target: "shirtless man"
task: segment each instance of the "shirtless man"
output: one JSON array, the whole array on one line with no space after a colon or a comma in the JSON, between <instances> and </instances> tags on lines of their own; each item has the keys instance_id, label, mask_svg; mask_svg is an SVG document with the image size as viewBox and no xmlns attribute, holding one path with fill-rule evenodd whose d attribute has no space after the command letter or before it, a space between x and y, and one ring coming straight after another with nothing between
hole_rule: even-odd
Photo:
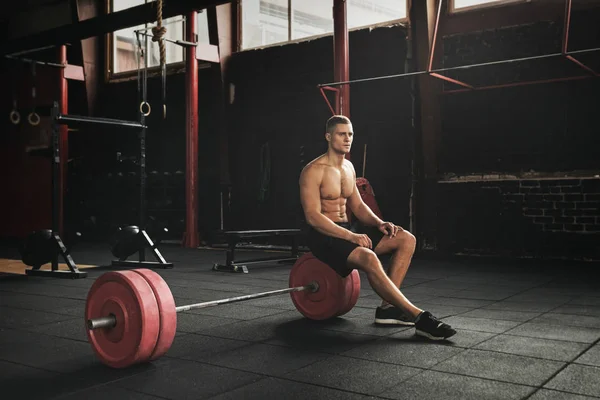
<instances>
[{"instance_id":1,"label":"shirtless man","mask_svg":"<svg viewBox=\"0 0 600 400\"><path fill-rule=\"evenodd\" d=\"M335 115L327 121L325 137L328 143L328 151L306 165L300 176L300 190L301 202L309 228L308 237L308 245L314 256L333 268L340 276L347 277L354 268L365 272L371 286L382 299L382 305L376 308L375 323L414 326L417 334L433 340L444 340L456 334L455 330L435 317L430 312L419 309L408 300L399 289L406 274L415 249L416 239L411 233L389 222L381 221L363 201L356 187L356 174L352 163L345 159L345 154L349 153L353 139L353 129L350 120L343 116ZM348 222L346 207L348 207L365 228L362 233L356 231ZM393 252L388 275L377 256Z\"/></svg>"}]
</instances>

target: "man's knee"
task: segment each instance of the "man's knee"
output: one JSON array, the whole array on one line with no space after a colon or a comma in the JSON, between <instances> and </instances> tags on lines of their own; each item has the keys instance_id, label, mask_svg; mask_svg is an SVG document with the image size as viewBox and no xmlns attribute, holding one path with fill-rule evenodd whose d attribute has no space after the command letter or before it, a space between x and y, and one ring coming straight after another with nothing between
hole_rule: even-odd
<instances>
[{"instance_id":1,"label":"man's knee","mask_svg":"<svg viewBox=\"0 0 600 400\"><path fill-rule=\"evenodd\" d=\"M407 230L404 230L400 232L399 231L397 237L399 238L400 244L401 247L407 250L414 251L416 247L416 242L417 242L416 238L412 233Z\"/></svg>"},{"instance_id":2,"label":"man's knee","mask_svg":"<svg viewBox=\"0 0 600 400\"><path fill-rule=\"evenodd\" d=\"M366 272L374 271L382 268L381 263L376 253L370 249L363 247L358 247L349 255L348 260L353 267L357 268Z\"/></svg>"}]
</instances>

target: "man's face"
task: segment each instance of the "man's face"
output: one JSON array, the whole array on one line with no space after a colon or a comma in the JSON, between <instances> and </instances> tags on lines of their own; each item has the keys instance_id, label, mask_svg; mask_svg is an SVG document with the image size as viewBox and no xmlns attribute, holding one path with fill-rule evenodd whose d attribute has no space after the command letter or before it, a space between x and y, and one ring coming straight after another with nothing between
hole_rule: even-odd
<instances>
[{"instance_id":1,"label":"man's face","mask_svg":"<svg viewBox=\"0 0 600 400\"><path fill-rule=\"evenodd\" d=\"M352 124L337 124L332 134L327 133L326 137L329 143L329 146L336 152L342 154L346 154L350 152L351 146L353 139L353 131Z\"/></svg>"}]
</instances>

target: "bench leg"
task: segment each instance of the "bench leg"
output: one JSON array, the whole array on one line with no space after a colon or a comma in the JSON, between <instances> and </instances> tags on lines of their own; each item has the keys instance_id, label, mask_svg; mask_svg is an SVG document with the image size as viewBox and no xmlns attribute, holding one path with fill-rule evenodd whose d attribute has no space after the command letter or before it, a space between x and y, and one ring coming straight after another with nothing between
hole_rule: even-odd
<instances>
[{"instance_id":1,"label":"bench leg","mask_svg":"<svg viewBox=\"0 0 600 400\"><path fill-rule=\"evenodd\" d=\"M234 265L235 259L235 247L238 241L229 241L228 248L226 252L226 261L225 265L217 263L214 264L212 269L215 271L235 272L240 273L248 273L248 268L244 265Z\"/></svg>"}]
</instances>

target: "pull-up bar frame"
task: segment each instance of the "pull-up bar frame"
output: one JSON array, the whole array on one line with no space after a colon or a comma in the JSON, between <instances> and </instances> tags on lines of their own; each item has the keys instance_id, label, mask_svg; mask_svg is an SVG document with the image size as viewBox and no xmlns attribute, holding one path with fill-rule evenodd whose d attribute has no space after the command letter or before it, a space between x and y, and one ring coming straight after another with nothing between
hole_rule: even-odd
<instances>
[{"instance_id":1,"label":"pull-up bar frame","mask_svg":"<svg viewBox=\"0 0 600 400\"><path fill-rule=\"evenodd\" d=\"M339 82L334 82L319 84L318 87L328 106L333 114L333 108L324 91L327 90L339 93L339 86L355 83L361 83L389 79L423 75L427 75L464 87L460 89L447 90L442 93L447 94L471 91L501 88L554 82L578 80L599 77L600 74L573 56L575 55L596 52L600 51L600 47L573 51L568 50L572 8L572 0L565 0L565 14L563 38L561 52L505 60L501 60L435 69L433 67L435 53L442 7L442 1L439 2L433 36L433 42L427 69L423 71L418 71L375 77L357 79ZM445 76L443 72L518 62L529 60L543 59L557 57L563 57L576 64L589 73L588 75L582 75L531 81L515 82L503 84L482 86L478 87L468 83Z\"/></svg>"}]
</instances>

